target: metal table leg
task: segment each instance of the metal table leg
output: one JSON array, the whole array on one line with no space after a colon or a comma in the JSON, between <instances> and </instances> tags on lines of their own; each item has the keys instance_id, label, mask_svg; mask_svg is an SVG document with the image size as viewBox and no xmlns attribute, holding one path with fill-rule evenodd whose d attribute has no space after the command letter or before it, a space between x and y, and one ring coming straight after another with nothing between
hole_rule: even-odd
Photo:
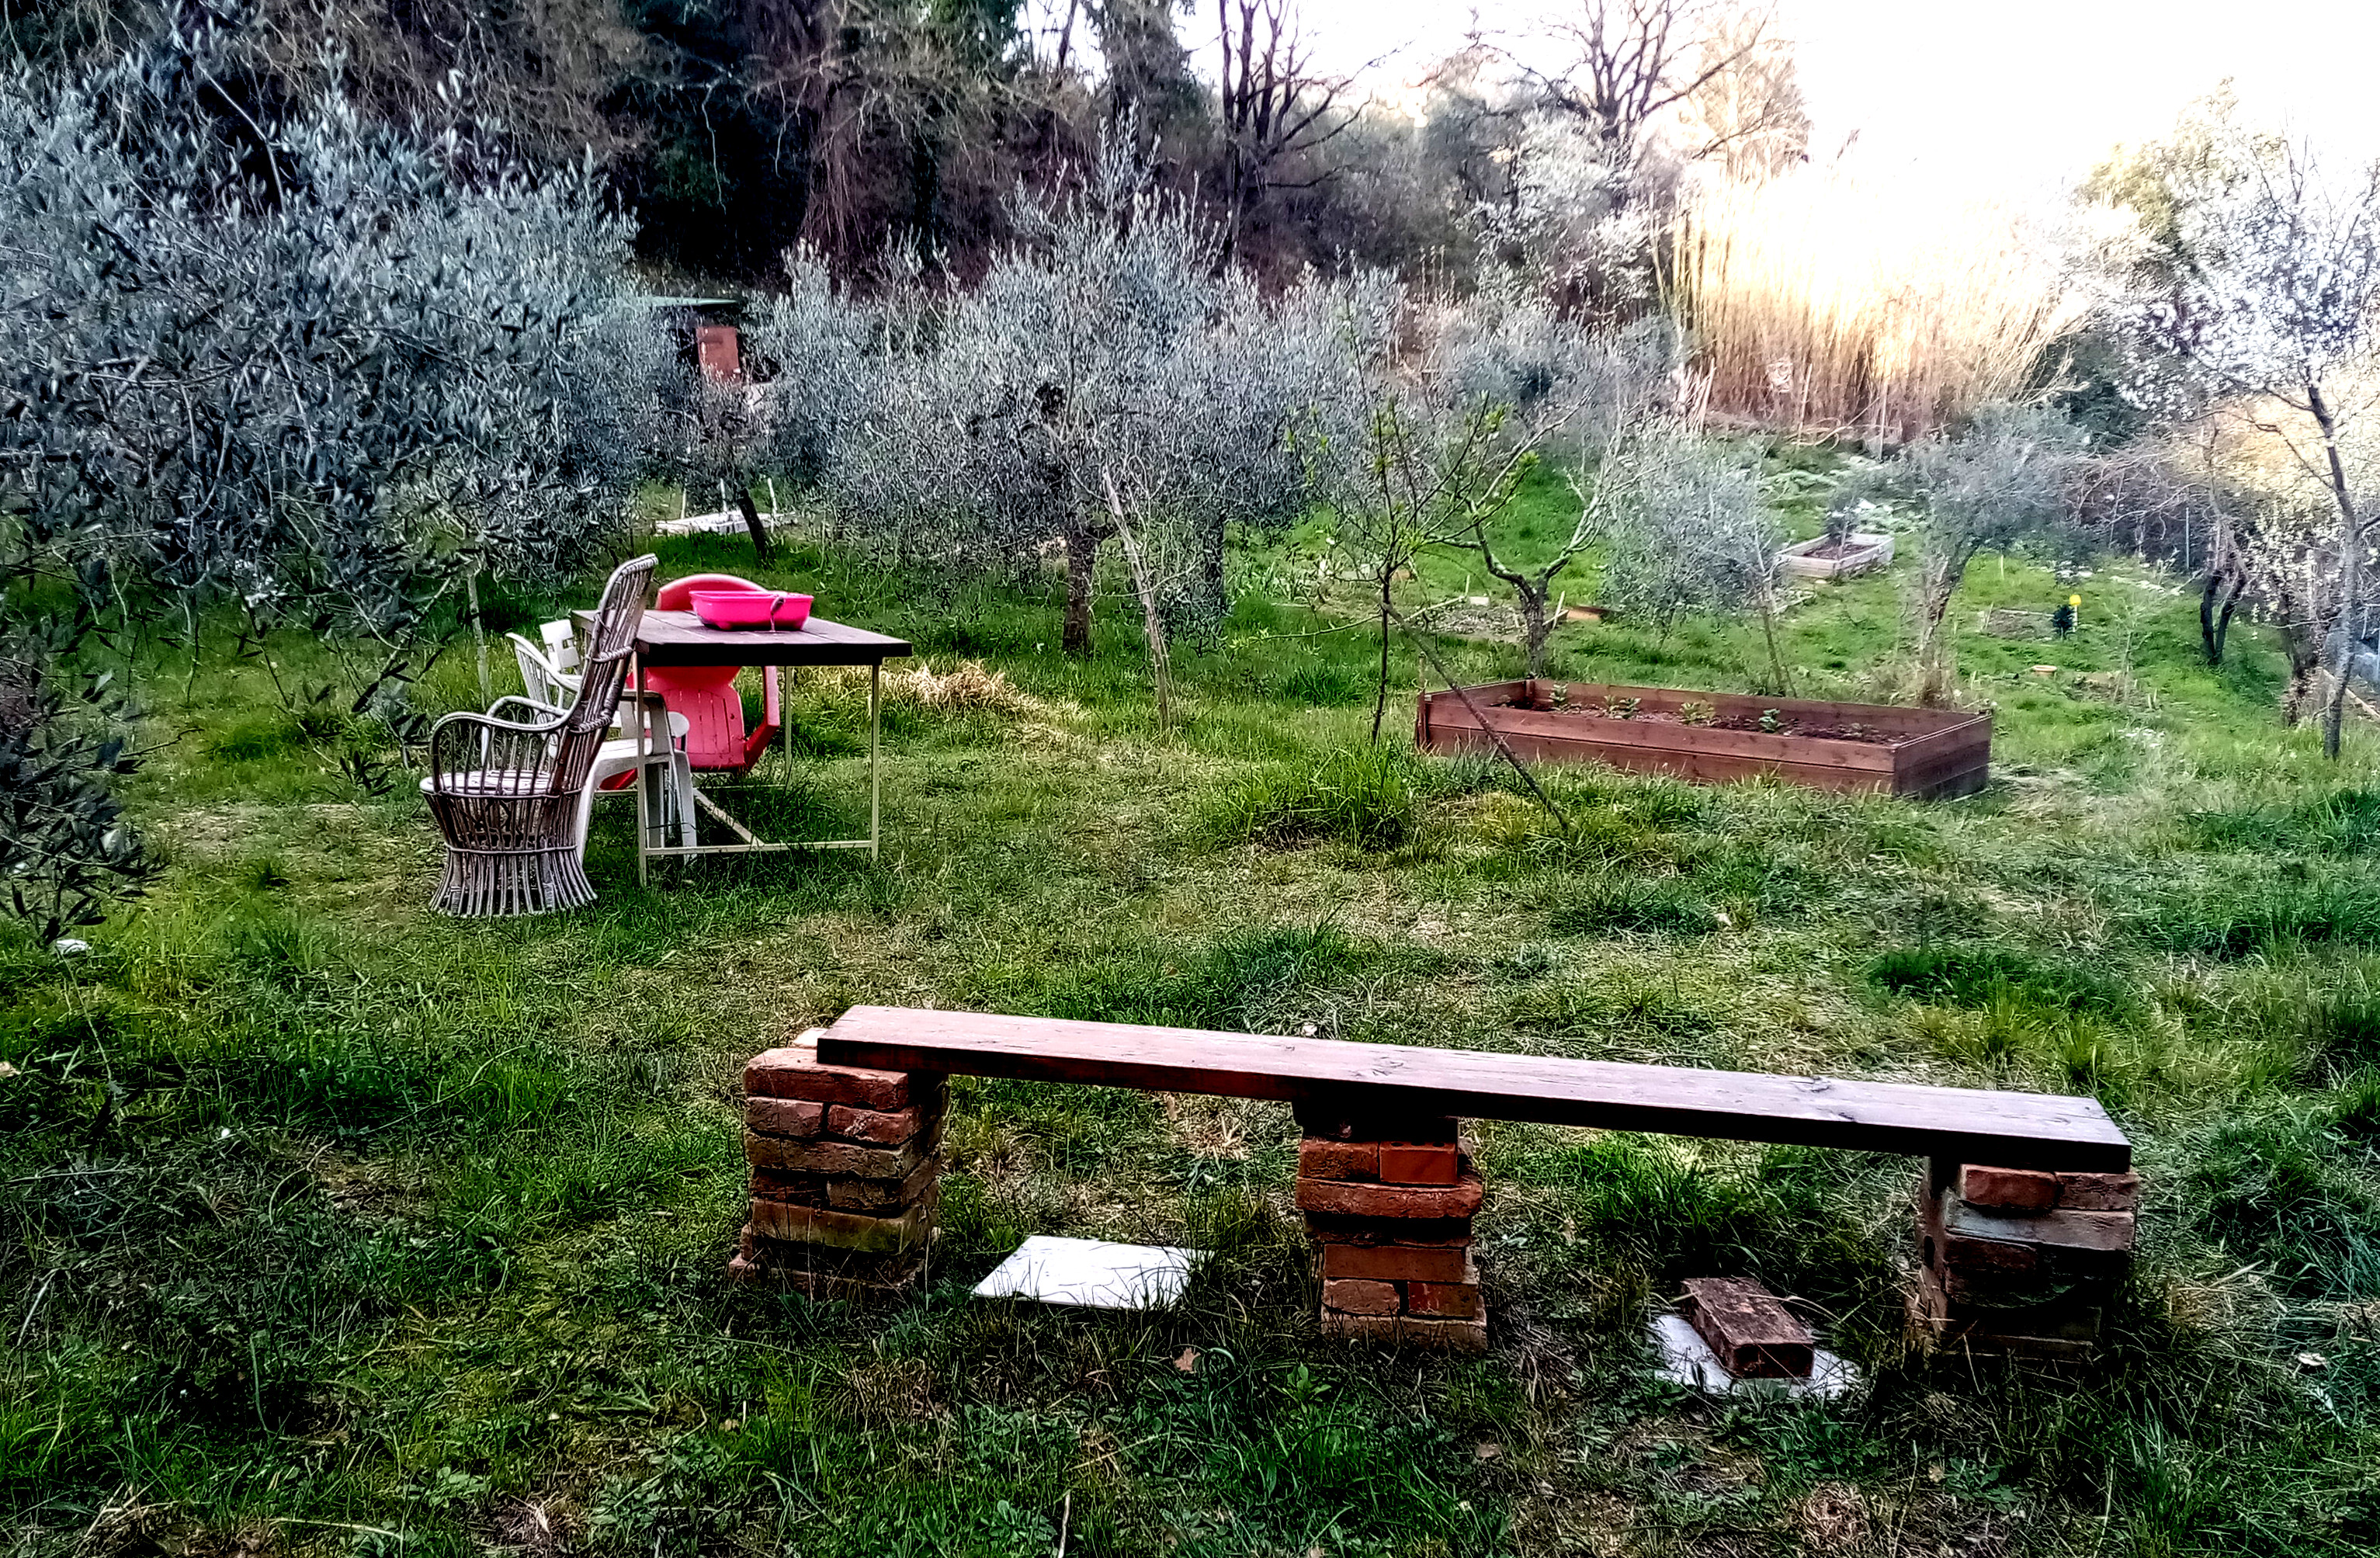
<instances>
[{"instance_id":1,"label":"metal table leg","mask_svg":"<svg viewBox=\"0 0 2380 1558\"><path fill-rule=\"evenodd\" d=\"M871 859L880 858L880 772L879 744L881 660L872 663L869 696L870 734L869 748L870 772L870 823L869 845Z\"/></svg>"},{"instance_id":2,"label":"metal table leg","mask_svg":"<svg viewBox=\"0 0 2380 1558\"><path fill-rule=\"evenodd\" d=\"M641 656L631 651L631 662L634 671L635 704L631 718L637 733L634 799L639 887L647 884L651 840L648 836L648 819L654 797L650 791L651 780L649 772L647 733L649 721L646 705L646 674Z\"/></svg>"}]
</instances>

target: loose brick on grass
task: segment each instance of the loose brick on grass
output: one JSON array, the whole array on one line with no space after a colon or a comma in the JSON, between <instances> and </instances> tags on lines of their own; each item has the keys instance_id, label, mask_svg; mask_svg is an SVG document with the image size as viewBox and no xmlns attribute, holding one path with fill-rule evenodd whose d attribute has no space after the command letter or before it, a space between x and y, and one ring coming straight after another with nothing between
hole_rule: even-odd
<instances>
[{"instance_id":1,"label":"loose brick on grass","mask_svg":"<svg viewBox=\"0 0 2380 1558\"><path fill-rule=\"evenodd\" d=\"M1756 1282L1735 1278L1693 1278L1684 1283L1686 1317L1731 1376L1738 1378L1807 1378L1813 1369L1815 1346L1811 1334L1777 1297Z\"/></svg>"}]
</instances>

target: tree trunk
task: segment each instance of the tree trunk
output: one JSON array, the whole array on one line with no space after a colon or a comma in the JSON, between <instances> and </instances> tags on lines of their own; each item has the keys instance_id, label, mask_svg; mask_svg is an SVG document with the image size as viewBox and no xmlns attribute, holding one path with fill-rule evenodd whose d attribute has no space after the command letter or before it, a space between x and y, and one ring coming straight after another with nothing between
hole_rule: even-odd
<instances>
[{"instance_id":1,"label":"tree trunk","mask_svg":"<svg viewBox=\"0 0 2380 1558\"><path fill-rule=\"evenodd\" d=\"M1085 529L1070 528L1064 534L1067 593L1062 634L1062 649L1067 655L1087 658L1091 652L1093 592L1099 537Z\"/></svg>"},{"instance_id":2,"label":"tree trunk","mask_svg":"<svg viewBox=\"0 0 2380 1558\"><path fill-rule=\"evenodd\" d=\"M1393 578L1393 568L1383 571L1380 587L1379 623L1379 648L1376 705L1371 733L1371 743L1376 747L1379 742L1384 720L1389 667L1390 627L1393 613L1390 590Z\"/></svg>"},{"instance_id":3,"label":"tree trunk","mask_svg":"<svg viewBox=\"0 0 2380 1558\"><path fill-rule=\"evenodd\" d=\"M2325 755L2334 761L2340 755L2343 715L2353 662L2362 631L2362 582L2364 542L2362 525L2344 470L2332 414L2317 384L2307 383L2309 408L2323 433L2333 495L2341 517L2341 554L2338 592L2330 630L2339 639L2331 662L2333 681L2324 711L2322 732ZM2317 638L2317 650L2328 650L2327 636Z\"/></svg>"},{"instance_id":4,"label":"tree trunk","mask_svg":"<svg viewBox=\"0 0 2380 1558\"><path fill-rule=\"evenodd\" d=\"M2228 630L2246 585L2245 573L2235 575L2217 570L2209 574L2203 590L2199 612L2203 649L2206 664L2211 668L2222 665L2228 637ZM2218 611L2216 603L2217 595L2222 593L2228 577L2230 587Z\"/></svg>"},{"instance_id":5,"label":"tree trunk","mask_svg":"<svg viewBox=\"0 0 2380 1558\"><path fill-rule=\"evenodd\" d=\"M1527 582L1516 582L1514 586L1519 607L1528 677L1534 680L1545 676L1548 646L1553 625L1549 615L1544 588L1532 588Z\"/></svg>"}]
</instances>

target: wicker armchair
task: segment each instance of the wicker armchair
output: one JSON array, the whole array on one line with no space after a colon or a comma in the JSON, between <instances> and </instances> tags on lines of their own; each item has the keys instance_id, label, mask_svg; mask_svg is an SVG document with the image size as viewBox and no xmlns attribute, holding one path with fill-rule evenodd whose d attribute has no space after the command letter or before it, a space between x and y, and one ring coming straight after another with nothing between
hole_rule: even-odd
<instances>
[{"instance_id":1,"label":"wicker armchair","mask_svg":"<svg viewBox=\"0 0 2380 1558\"><path fill-rule=\"evenodd\" d=\"M522 723L475 712L452 713L440 721L431 735L429 803L446 841L448 854L432 907L466 917L544 913L581 907L596 898L577 854L583 793L622 699L625 671L658 562L650 554L623 565L609 578L597 611L577 698L565 714Z\"/></svg>"}]
</instances>

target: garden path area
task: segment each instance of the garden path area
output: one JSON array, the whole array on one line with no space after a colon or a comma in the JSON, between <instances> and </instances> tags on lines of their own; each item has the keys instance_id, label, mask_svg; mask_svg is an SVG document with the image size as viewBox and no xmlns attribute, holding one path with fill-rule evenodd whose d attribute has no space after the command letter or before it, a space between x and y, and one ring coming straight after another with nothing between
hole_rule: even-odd
<instances>
[{"instance_id":1,"label":"garden path area","mask_svg":"<svg viewBox=\"0 0 2380 1558\"><path fill-rule=\"evenodd\" d=\"M740 538L665 542L663 577L714 566L817 592L822 613L914 639L934 676L888 678L885 858L706 861L637 886L625 808L598 808L592 909L528 923L447 922L426 910L439 845L411 783L222 639L185 703L162 662L143 681L164 749L131 795L173 863L148 904L69 962L18 948L0 969L0 1173L13 1348L0 1365L0 1487L27 1551L224 1553L1363 1554L2177 1552L2186 1539L2293 1554L2368 1552L2380 1540L2380 784L2367 731L2336 768L2274 718L2278 658L2240 632L2223 671L2199 661L2193 598L2102 564L2072 640L1959 639L1960 666L1998 710L1991 790L1948 806L1547 770L1567 836L1491 764L1366 750L1372 640L1298 608L1244 603L1210 652L1175 651L1181 728L1156 730L1137 639L1119 600L1087 663L1058 655L1052 603L982 590L933 597L796 540L759 572ZM1912 1161L1483 1124L1481 1248L1496 1327L1484 1360L1376 1356L1318 1340L1285 1105L956 1079L934 1281L915 1303L874 1315L725 1283L745 1186L734 1085L746 1056L860 1001L2096 1094L2142 1147L2143 1258L2104 1360L2080 1376L1906 1351ZM1684 1278L1727 1272L1795 1296L1874 1384L1848 1403L1709 1406L1656 1379L1640 1345L1645 1315ZM966 1286L1036 1232L1214 1249L1177 1313L1072 1312L969 1302ZM1900 630L1892 580L1815 586L1785 620L1803 696L1856 697ZM1742 688L1742 643L1692 624L1664 636L1615 622L1560 628L1554 669L1585 679ZM747 797L761 825L846 822L865 736L846 690L814 681L791 694L788 728L816 782ZM2046 568L1986 561L1972 570L1953 620L2063 596ZM478 700L467 643L437 666L421 704ZM285 686L330 677L324 651L297 638L270 645ZM1517 676L1509 647L1446 640L1465 676Z\"/></svg>"}]
</instances>

